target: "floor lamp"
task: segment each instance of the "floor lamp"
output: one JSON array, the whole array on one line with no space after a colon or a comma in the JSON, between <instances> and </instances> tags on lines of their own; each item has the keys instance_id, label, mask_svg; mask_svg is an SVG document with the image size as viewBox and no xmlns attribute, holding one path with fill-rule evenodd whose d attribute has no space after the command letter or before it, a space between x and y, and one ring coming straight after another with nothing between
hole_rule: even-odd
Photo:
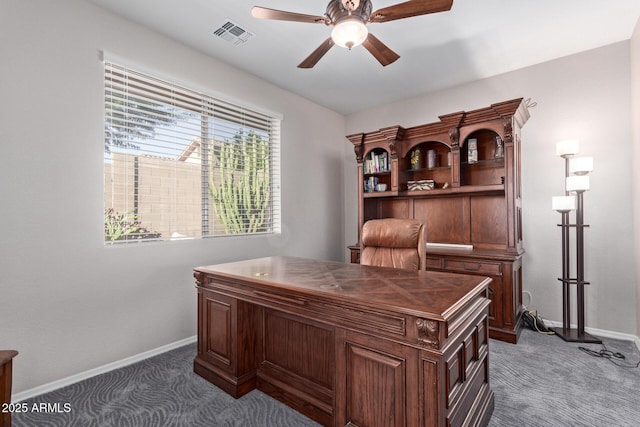
<instances>
[{"instance_id":1,"label":"floor lamp","mask_svg":"<svg viewBox=\"0 0 640 427\"><path fill-rule=\"evenodd\" d=\"M562 231L562 277L558 279L562 284L563 306L563 327L554 328L556 335L569 342L596 343L601 343L601 340L586 333L585 329L585 300L584 287L589 284L584 278L584 229L589 226L584 224L584 211L583 200L584 192L589 189L589 178L588 173L593 170L593 159L589 157L572 157L578 153L579 144L577 140L559 141L556 146L556 151L558 155L565 159L565 196L552 197L552 208L562 214L560 227ZM576 296L577 328L571 328L571 285L576 285ZM575 229L576 277L571 277L571 228ZM575 210L575 224L570 222L570 212Z\"/></svg>"}]
</instances>

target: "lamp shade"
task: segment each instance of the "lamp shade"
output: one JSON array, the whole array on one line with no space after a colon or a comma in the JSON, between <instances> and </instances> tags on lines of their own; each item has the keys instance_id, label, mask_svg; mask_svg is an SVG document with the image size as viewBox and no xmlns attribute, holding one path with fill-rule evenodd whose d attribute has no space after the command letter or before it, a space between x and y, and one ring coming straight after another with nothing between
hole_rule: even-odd
<instances>
[{"instance_id":1,"label":"lamp shade","mask_svg":"<svg viewBox=\"0 0 640 427\"><path fill-rule=\"evenodd\" d=\"M575 210L576 206L576 201L575 196L553 196L552 199L552 209L559 212L567 212L573 210Z\"/></svg>"},{"instance_id":2,"label":"lamp shade","mask_svg":"<svg viewBox=\"0 0 640 427\"><path fill-rule=\"evenodd\" d=\"M579 140L564 140L556 143L556 155L563 157L570 156L578 153L579 149Z\"/></svg>"},{"instance_id":3,"label":"lamp shade","mask_svg":"<svg viewBox=\"0 0 640 427\"><path fill-rule=\"evenodd\" d=\"M566 191L571 192L576 192L589 190L589 175L573 175L575 176L570 176L566 178Z\"/></svg>"},{"instance_id":4,"label":"lamp shade","mask_svg":"<svg viewBox=\"0 0 640 427\"><path fill-rule=\"evenodd\" d=\"M335 25L332 31L331 36L335 44L350 49L363 43L366 39L368 35L368 30L362 19L352 16L348 16Z\"/></svg>"},{"instance_id":5,"label":"lamp shade","mask_svg":"<svg viewBox=\"0 0 640 427\"><path fill-rule=\"evenodd\" d=\"M578 175L585 175L593 170L593 157L578 157L570 159L569 164L569 172Z\"/></svg>"}]
</instances>

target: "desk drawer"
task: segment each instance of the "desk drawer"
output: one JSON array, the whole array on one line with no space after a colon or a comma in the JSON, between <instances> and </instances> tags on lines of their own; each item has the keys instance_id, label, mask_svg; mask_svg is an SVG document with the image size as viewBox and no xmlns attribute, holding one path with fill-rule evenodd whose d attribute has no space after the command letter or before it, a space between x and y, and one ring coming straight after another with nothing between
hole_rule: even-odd
<instances>
[{"instance_id":1,"label":"desk drawer","mask_svg":"<svg viewBox=\"0 0 640 427\"><path fill-rule=\"evenodd\" d=\"M437 257L431 257L427 256L426 259L426 269L429 270L442 269L443 267L443 258Z\"/></svg>"},{"instance_id":2,"label":"desk drawer","mask_svg":"<svg viewBox=\"0 0 640 427\"><path fill-rule=\"evenodd\" d=\"M456 260L444 259L444 269L453 271L483 274L494 276L501 276L502 272L501 263L492 263L473 260Z\"/></svg>"}]
</instances>

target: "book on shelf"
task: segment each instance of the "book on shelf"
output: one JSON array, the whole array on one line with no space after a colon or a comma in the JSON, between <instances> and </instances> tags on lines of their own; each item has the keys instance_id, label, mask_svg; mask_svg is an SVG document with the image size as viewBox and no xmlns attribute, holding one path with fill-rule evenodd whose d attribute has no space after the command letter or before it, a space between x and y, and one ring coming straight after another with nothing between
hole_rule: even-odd
<instances>
[{"instance_id":1,"label":"book on shelf","mask_svg":"<svg viewBox=\"0 0 640 427\"><path fill-rule=\"evenodd\" d=\"M478 154L477 143L477 139L471 137L468 141L468 163L470 164L479 162L478 161Z\"/></svg>"},{"instance_id":2,"label":"book on shelf","mask_svg":"<svg viewBox=\"0 0 640 427\"><path fill-rule=\"evenodd\" d=\"M379 179L378 177L374 177L372 176L365 180L364 181L364 191L367 192L372 192L376 191L376 188L379 183Z\"/></svg>"},{"instance_id":3,"label":"book on shelf","mask_svg":"<svg viewBox=\"0 0 640 427\"><path fill-rule=\"evenodd\" d=\"M374 173L387 172L389 171L388 154L385 152L381 154L376 154L373 152L369 153L365 159L363 167L365 174L370 174Z\"/></svg>"}]
</instances>

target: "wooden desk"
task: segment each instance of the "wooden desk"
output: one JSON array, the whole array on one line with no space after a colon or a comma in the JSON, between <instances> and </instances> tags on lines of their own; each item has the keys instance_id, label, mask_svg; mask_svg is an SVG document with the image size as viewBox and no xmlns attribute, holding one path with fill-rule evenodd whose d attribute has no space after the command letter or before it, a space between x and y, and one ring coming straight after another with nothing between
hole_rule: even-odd
<instances>
[{"instance_id":1,"label":"wooden desk","mask_svg":"<svg viewBox=\"0 0 640 427\"><path fill-rule=\"evenodd\" d=\"M326 426L357 426L362 427L487 425L493 411L494 401L488 378L488 278L450 273L404 270L286 257L273 257L197 268L194 273L198 294L198 352L194 362L194 371L236 398L257 388Z\"/></svg>"},{"instance_id":2,"label":"wooden desk","mask_svg":"<svg viewBox=\"0 0 640 427\"><path fill-rule=\"evenodd\" d=\"M12 359L19 353L14 350L1 350L0 355L0 427L11 427L11 411L4 405L11 403L12 373Z\"/></svg>"}]
</instances>

